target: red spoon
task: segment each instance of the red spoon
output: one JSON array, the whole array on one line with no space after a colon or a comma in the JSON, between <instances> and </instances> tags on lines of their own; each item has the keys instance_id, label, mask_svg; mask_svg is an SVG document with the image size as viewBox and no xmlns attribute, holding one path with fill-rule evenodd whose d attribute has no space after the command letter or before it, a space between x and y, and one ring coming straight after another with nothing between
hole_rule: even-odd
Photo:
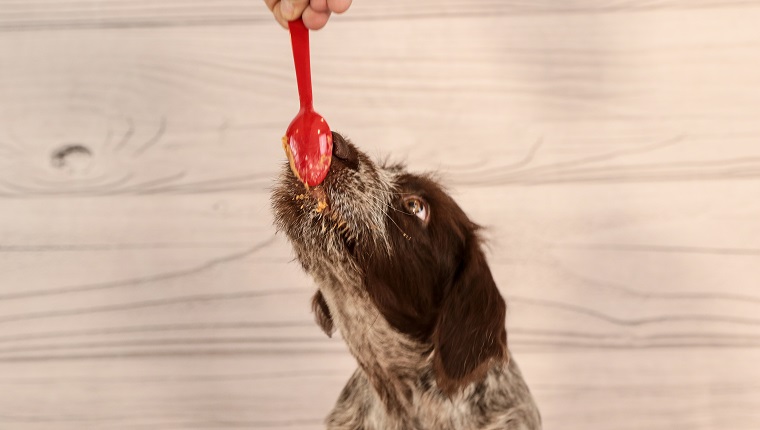
<instances>
[{"instance_id":1,"label":"red spoon","mask_svg":"<svg viewBox=\"0 0 760 430\"><path fill-rule=\"evenodd\" d=\"M298 178L308 186L315 186L321 183L329 171L332 152L332 133L327 123L322 116L314 111L313 106L309 50L309 31L300 19L289 22L289 26L300 101L300 110L289 126L283 139L283 145L290 162L291 169Z\"/></svg>"}]
</instances>

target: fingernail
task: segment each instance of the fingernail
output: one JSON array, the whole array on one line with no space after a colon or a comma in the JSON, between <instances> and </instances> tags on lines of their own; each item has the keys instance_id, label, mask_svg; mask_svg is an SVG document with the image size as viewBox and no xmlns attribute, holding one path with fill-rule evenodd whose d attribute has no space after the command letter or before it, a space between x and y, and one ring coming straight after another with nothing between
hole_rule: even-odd
<instances>
[{"instance_id":1,"label":"fingernail","mask_svg":"<svg viewBox=\"0 0 760 430\"><path fill-rule=\"evenodd\" d=\"M289 0L282 0L280 4L281 12L282 16L286 19L290 20L293 18L292 16L294 12L294 7L293 3Z\"/></svg>"}]
</instances>

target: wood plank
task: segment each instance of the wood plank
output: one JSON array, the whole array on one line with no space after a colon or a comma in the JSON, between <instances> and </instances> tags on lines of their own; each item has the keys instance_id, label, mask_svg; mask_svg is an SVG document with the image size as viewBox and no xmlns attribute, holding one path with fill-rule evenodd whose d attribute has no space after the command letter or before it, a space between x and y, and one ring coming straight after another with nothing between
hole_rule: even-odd
<instances>
[{"instance_id":1,"label":"wood plank","mask_svg":"<svg viewBox=\"0 0 760 430\"><path fill-rule=\"evenodd\" d=\"M760 252L760 149L758 145L760 8L756 2L705 0L530 2L394 2L360 2L312 38L317 107L337 130L344 131L370 154L405 159L413 170L438 170L463 208L488 229L492 270L509 304L509 342L540 404L547 429L757 429L760 425L758 256ZM327 339L313 323L308 306L313 284L299 269L283 236L274 236L267 193L284 159L278 140L295 110L296 95L287 35L274 24L262 4L232 0L210 3L190 0L34 2L6 1L0 15L2 63L0 84L0 429L115 428L183 429L188 428L317 429L355 365L339 337Z\"/></svg>"},{"instance_id":2,"label":"wood plank","mask_svg":"<svg viewBox=\"0 0 760 430\"><path fill-rule=\"evenodd\" d=\"M100 29L248 25L271 25L271 17L267 9L260 4L245 0L218 0L212 3L199 0L99 0L95 2L86 0L5 0L0 15L0 31L43 31L53 29ZM407 20L434 19L468 16L519 16L618 13L682 10L709 10L729 8L756 8L759 4L750 0L658 0L654 1L638 0L617 1L603 0L577 0L570 2L560 2L545 0L530 2L510 1L474 0L464 3L453 0L446 0L434 2L409 2L401 0L389 0L384 2L358 3L351 8L351 12L338 19L348 21Z\"/></svg>"},{"instance_id":3,"label":"wood plank","mask_svg":"<svg viewBox=\"0 0 760 430\"><path fill-rule=\"evenodd\" d=\"M315 46L325 46L315 57L315 84L324 115L374 154L391 153L422 169L436 168L451 173L451 184L474 185L608 180L625 181L686 180L704 178L755 177L758 147L750 144L759 132L752 113L758 108L758 77L748 67L736 67L737 61L755 61L757 35L750 31L760 12L729 9L724 11L608 16L600 28L591 15L565 18L559 31L551 19L515 18L508 25L513 33L498 43L483 45L482 38L505 27L503 18L464 18L454 21L425 21L422 30L450 35L409 46L403 41L412 36L405 23L365 24L339 23L346 30L316 35ZM2 39L3 51L12 53L4 70L3 100L13 100L2 112L3 172L2 192L8 195L142 193L266 189L282 156L277 143L288 117L293 116L295 91L286 38L276 27L262 29L183 29L109 32L94 40L88 32L73 32L52 41L47 34L25 33ZM82 144L90 153L73 154L68 165L54 157L71 144ZM496 138L492 152L472 152L462 141L488 142ZM345 46L341 39L366 34L365 46ZM736 22L737 30L729 35L714 20ZM431 155L440 150L450 154L450 164ZM520 170L521 162L532 153L532 165ZM398 35L393 43L383 42L385 33ZM211 148L219 148L221 156L207 156ZM22 52L12 49L21 43L29 49ZM267 44L252 45L251 41L267 39ZM364 109L372 109L372 120L368 120ZM603 35L616 42L599 42Z\"/></svg>"}]
</instances>

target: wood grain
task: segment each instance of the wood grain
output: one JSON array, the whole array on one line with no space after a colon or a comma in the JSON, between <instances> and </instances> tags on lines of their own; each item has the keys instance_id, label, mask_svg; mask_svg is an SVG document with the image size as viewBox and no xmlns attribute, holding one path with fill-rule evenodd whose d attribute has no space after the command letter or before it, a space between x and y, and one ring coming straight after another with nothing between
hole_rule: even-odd
<instances>
[{"instance_id":1,"label":"wood grain","mask_svg":"<svg viewBox=\"0 0 760 430\"><path fill-rule=\"evenodd\" d=\"M344 132L369 153L406 161L413 171L436 171L471 217L488 227L491 268L509 304L509 342L539 402L547 429L757 429L760 425L760 264L760 124L760 2L709 0L393 2L359 2L312 37L315 103L334 129ZM0 287L0 429L14 429L318 429L355 365L339 337L328 340L312 321L308 302L314 286L293 261L288 244L273 231L267 192L284 160L278 141L298 106L287 36L256 1L4 1L0 9Z\"/></svg>"},{"instance_id":2,"label":"wood grain","mask_svg":"<svg viewBox=\"0 0 760 430\"><path fill-rule=\"evenodd\" d=\"M209 27L271 24L271 18L266 8L256 6L249 0L217 0L212 3L199 0L163 0L159 2L147 0L36 0L32 1L16 0L4 0L3 9L0 13L0 31L43 31L69 29L108 29L203 26ZM403 20L435 19L461 17L553 15L645 12L649 11L696 10L755 8L758 2L750 0L579 0L560 2L549 0L528 2L516 1L472 0L465 2L450 0L411 2L400 0L387 0L358 6L340 20L351 21Z\"/></svg>"}]
</instances>

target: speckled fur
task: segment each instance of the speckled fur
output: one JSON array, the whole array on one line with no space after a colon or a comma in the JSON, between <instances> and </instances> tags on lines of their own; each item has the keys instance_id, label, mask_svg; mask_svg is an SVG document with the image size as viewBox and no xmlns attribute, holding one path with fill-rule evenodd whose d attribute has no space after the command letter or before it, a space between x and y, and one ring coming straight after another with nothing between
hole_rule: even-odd
<instances>
[{"instance_id":1,"label":"speckled fur","mask_svg":"<svg viewBox=\"0 0 760 430\"><path fill-rule=\"evenodd\" d=\"M399 332L385 319L363 286L363 268L354 254L361 253L364 260L373 258L373 253L395 253L387 238L389 234L400 234L387 214L392 197L397 193L397 178L406 172L400 166L378 166L362 153L357 151L358 169L342 168L338 160L323 184L307 192L285 165L272 197L277 228L287 235L303 268L313 277L318 287L314 308L320 325L330 336L335 328L339 330L359 366L348 382L326 421L328 429L396 430L541 429L538 410L514 360L495 361L491 363L484 379L471 383L451 396L445 394L438 388L433 363L433 345ZM321 211L319 201L326 201L328 208Z\"/></svg>"}]
</instances>

